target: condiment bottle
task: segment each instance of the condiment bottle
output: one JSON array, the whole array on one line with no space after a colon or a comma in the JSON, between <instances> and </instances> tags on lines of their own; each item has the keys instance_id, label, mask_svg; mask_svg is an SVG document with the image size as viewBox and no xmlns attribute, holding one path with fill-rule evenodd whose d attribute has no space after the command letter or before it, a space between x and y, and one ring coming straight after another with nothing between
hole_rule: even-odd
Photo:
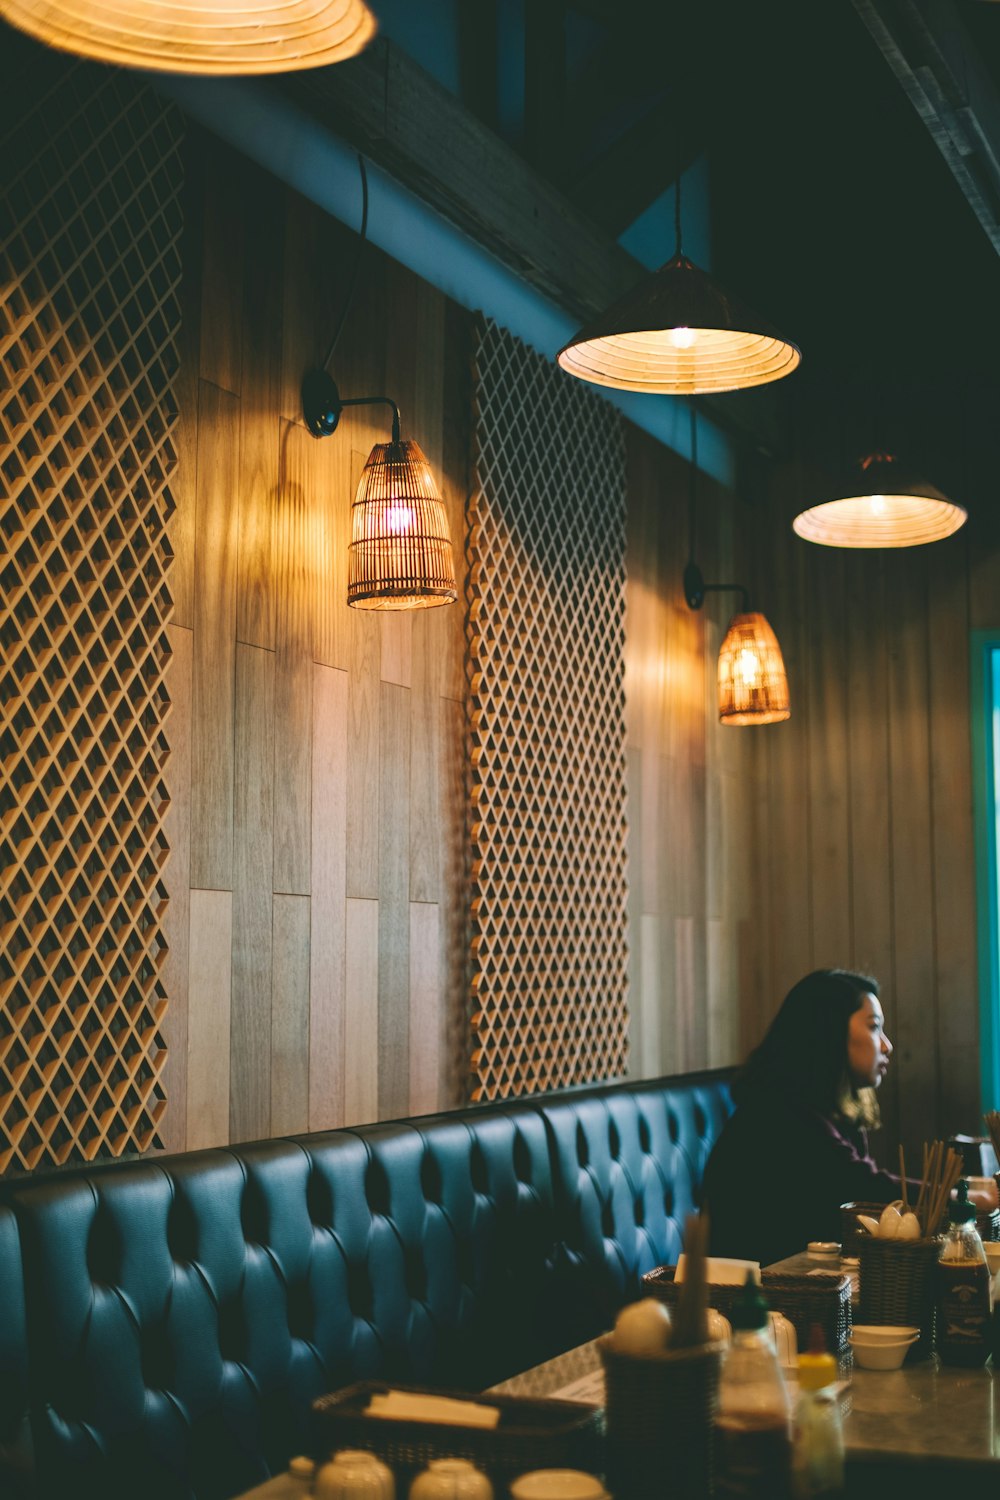
<instances>
[{"instance_id":1,"label":"condiment bottle","mask_svg":"<svg viewBox=\"0 0 1000 1500\"><path fill-rule=\"evenodd\" d=\"M718 1414L716 1424L716 1495L742 1500L784 1500L791 1492L791 1438L788 1394L770 1335L767 1304L750 1272L744 1288L732 1309L733 1342L725 1357L720 1380Z\"/></svg>"},{"instance_id":2,"label":"condiment bottle","mask_svg":"<svg viewBox=\"0 0 1000 1500\"><path fill-rule=\"evenodd\" d=\"M809 1351L798 1356L799 1399L796 1414L793 1454L793 1489L798 1500L835 1500L844 1494L844 1444L839 1400L834 1387L839 1375L835 1357L826 1351L821 1327L814 1324L811 1330Z\"/></svg>"},{"instance_id":3,"label":"condiment bottle","mask_svg":"<svg viewBox=\"0 0 1000 1500\"><path fill-rule=\"evenodd\" d=\"M944 1240L936 1271L936 1347L942 1362L949 1365L976 1366L983 1364L990 1353L990 1278L982 1243L975 1224L976 1209L968 1200L968 1184L961 1179L949 1210L950 1227Z\"/></svg>"}]
</instances>

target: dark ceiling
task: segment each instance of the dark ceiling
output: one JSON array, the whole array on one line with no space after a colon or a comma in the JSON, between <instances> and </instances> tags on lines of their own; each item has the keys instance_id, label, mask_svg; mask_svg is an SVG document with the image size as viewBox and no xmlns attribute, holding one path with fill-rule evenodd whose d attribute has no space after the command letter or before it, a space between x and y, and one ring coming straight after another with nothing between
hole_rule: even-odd
<instances>
[{"instance_id":1,"label":"dark ceiling","mask_svg":"<svg viewBox=\"0 0 1000 1500\"><path fill-rule=\"evenodd\" d=\"M578 9L606 27L604 92L590 90L595 109L620 109L628 75L621 18L639 23L630 40L640 117L631 126L632 166L616 193L652 196L672 180L676 166L704 149L710 161L714 269L720 280L802 347L801 373L772 391L785 410L793 439L828 467L848 462L873 446L901 447L953 491L980 488L1000 466L993 414L1000 399L1000 260L928 132L850 0L762 0L757 5L726 0L604 6L600 0L579 0ZM1000 92L1000 4L964 0L957 8ZM614 171L603 171L603 196L590 199L593 216L617 233ZM566 167L569 194L587 174ZM572 120L581 95L578 87L569 93L567 117ZM591 182L602 182L600 162L588 166Z\"/></svg>"}]
</instances>

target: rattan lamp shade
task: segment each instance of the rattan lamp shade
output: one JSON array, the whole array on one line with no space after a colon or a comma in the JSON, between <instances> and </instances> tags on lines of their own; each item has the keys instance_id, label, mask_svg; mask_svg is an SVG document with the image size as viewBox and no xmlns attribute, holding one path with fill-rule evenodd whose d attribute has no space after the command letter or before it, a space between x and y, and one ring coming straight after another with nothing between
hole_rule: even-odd
<instances>
[{"instance_id":1,"label":"rattan lamp shade","mask_svg":"<svg viewBox=\"0 0 1000 1500\"><path fill-rule=\"evenodd\" d=\"M591 383L619 389L665 394L696 394L728 391L765 384L790 374L800 364L801 352L761 318L739 304L685 256L678 254L585 327L559 352L558 362L565 371Z\"/></svg>"},{"instance_id":2,"label":"rattan lamp shade","mask_svg":"<svg viewBox=\"0 0 1000 1500\"><path fill-rule=\"evenodd\" d=\"M790 717L788 684L781 650L774 632L763 614L755 611L734 615L718 656L718 694L720 719L723 724L743 726L780 722Z\"/></svg>"},{"instance_id":3,"label":"rattan lamp shade","mask_svg":"<svg viewBox=\"0 0 1000 1500\"><path fill-rule=\"evenodd\" d=\"M960 529L967 519L967 510L953 502L922 477L910 472L893 455L877 454L864 459L843 497L814 506L800 513L792 522L794 531L803 539L827 546L847 548L902 548L940 541Z\"/></svg>"},{"instance_id":4,"label":"rattan lamp shade","mask_svg":"<svg viewBox=\"0 0 1000 1500\"><path fill-rule=\"evenodd\" d=\"M335 64L359 53L375 35L376 21L363 0L220 0L169 4L162 0L23 0L0 0L0 15L11 24L51 47L114 64L166 72L215 75L276 73Z\"/></svg>"},{"instance_id":5,"label":"rattan lamp shade","mask_svg":"<svg viewBox=\"0 0 1000 1500\"><path fill-rule=\"evenodd\" d=\"M454 602L457 597L452 551L445 509L426 458L415 441L376 443L367 461L352 508L352 539L349 552L348 604L356 607L380 610L415 609Z\"/></svg>"}]
</instances>

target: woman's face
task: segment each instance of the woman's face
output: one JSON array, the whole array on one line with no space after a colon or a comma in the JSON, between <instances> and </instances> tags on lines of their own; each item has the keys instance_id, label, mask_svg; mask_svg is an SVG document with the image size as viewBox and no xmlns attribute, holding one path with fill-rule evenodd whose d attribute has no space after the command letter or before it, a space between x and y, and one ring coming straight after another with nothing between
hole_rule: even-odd
<instances>
[{"instance_id":1,"label":"woman's face","mask_svg":"<svg viewBox=\"0 0 1000 1500\"><path fill-rule=\"evenodd\" d=\"M884 1077L893 1048L883 1029L884 1019L879 999L869 991L862 996L860 1007L851 1014L848 1030L847 1057L851 1083L856 1088L878 1087Z\"/></svg>"}]
</instances>

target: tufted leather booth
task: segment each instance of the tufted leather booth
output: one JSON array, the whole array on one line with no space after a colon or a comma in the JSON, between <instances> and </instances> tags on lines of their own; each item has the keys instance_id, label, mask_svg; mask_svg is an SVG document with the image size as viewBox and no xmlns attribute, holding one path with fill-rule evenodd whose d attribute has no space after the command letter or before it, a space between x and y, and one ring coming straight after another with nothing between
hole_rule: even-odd
<instances>
[{"instance_id":1,"label":"tufted leather booth","mask_svg":"<svg viewBox=\"0 0 1000 1500\"><path fill-rule=\"evenodd\" d=\"M651 1265L676 1258L684 1215L696 1201L704 1160L729 1108L726 1075L705 1076L582 1090L415 1120L131 1162L9 1182L0 1194L0 1494L221 1500L261 1481L306 1445L309 1402L321 1392L367 1376L479 1389L600 1331Z\"/></svg>"}]
</instances>

